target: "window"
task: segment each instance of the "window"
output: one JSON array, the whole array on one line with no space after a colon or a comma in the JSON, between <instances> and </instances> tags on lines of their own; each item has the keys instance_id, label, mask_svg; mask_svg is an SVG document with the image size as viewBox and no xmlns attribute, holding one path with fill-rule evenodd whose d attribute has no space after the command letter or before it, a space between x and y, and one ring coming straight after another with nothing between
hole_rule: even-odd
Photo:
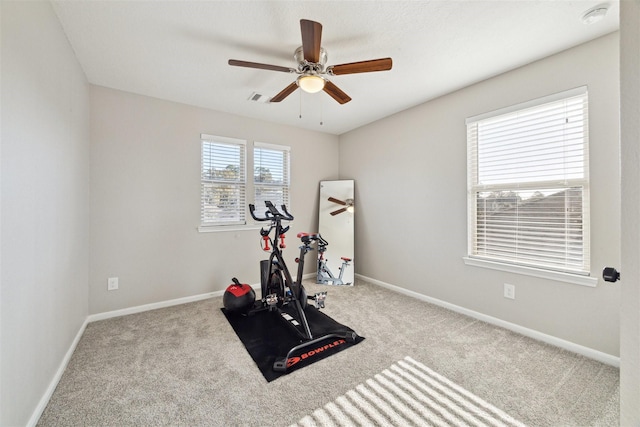
<instances>
[{"instance_id":1,"label":"window","mask_svg":"<svg viewBox=\"0 0 640 427\"><path fill-rule=\"evenodd\" d=\"M221 229L215 226L245 225L248 212L247 194L254 193L253 202L257 207L264 206L264 200L270 200L277 206L290 204L290 147L254 142L253 161L254 180L247 182L246 155L247 141L237 139L201 134L201 218L199 231L215 231Z\"/></svg>"},{"instance_id":2,"label":"window","mask_svg":"<svg viewBox=\"0 0 640 427\"><path fill-rule=\"evenodd\" d=\"M269 200L277 207L283 204L290 208L289 197L289 176L290 156L289 147L256 142L254 148L254 182L255 204L258 208L264 206L264 201Z\"/></svg>"},{"instance_id":3,"label":"window","mask_svg":"<svg viewBox=\"0 0 640 427\"><path fill-rule=\"evenodd\" d=\"M245 224L246 200L246 180L245 163L246 141L201 134L201 141L201 226Z\"/></svg>"},{"instance_id":4,"label":"window","mask_svg":"<svg viewBox=\"0 0 640 427\"><path fill-rule=\"evenodd\" d=\"M589 275L589 235L588 115L588 91L583 87L490 113L467 119L468 167L468 253L470 258L574 274Z\"/></svg>"}]
</instances>

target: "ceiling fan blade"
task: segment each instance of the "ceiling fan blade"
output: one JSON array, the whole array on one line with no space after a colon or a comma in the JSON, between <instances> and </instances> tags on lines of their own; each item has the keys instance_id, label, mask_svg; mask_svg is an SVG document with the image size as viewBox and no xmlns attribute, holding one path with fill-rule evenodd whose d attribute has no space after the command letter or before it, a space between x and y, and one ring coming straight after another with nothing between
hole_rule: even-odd
<instances>
[{"instance_id":1,"label":"ceiling fan blade","mask_svg":"<svg viewBox=\"0 0 640 427\"><path fill-rule=\"evenodd\" d=\"M323 89L324 91L341 104L345 104L351 100L351 98L334 84L327 80Z\"/></svg>"},{"instance_id":2,"label":"ceiling fan blade","mask_svg":"<svg viewBox=\"0 0 640 427\"><path fill-rule=\"evenodd\" d=\"M303 56L306 61L316 63L320 61L321 40L322 32L322 25L319 23L311 20L301 19L300 22L302 38Z\"/></svg>"},{"instance_id":3,"label":"ceiling fan blade","mask_svg":"<svg viewBox=\"0 0 640 427\"><path fill-rule=\"evenodd\" d=\"M340 75L360 73L380 71L386 71L392 68L392 58L382 58L380 59L371 60L349 63L336 65L328 67L327 71L331 74L336 75Z\"/></svg>"},{"instance_id":4,"label":"ceiling fan blade","mask_svg":"<svg viewBox=\"0 0 640 427\"><path fill-rule=\"evenodd\" d=\"M332 201L331 202L346 206L347 204L347 203L341 200L331 197L330 198L329 196L328 201Z\"/></svg>"},{"instance_id":5,"label":"ceiling fan blade","mask_svg":"<svg viewBox=\"0 0 640 427\"><path fill-rule=\"evenodd\" d=\"M294 82L290 84L284 89L279 93L272 98L271 98L270 102L279 102L286 98L289 95L295 91L298 87L298 85Z\"/></svg>"},{"instance_id":6,"label":"ceiling fan blade","mask_svg":"<svg viewBox=\"0 0 640 427\"><path fill-rule=\"evenodd\" d=\"M292 68L274 65L258 63L253 62L245 61L230 59L228 62L229 65L236 66L251 68L261 69L274 71L287 72L287 73L296 71Z\"/></svg>"},{"instance_id":7,"label":"ceiling fan blade","mask_svg":"<svg viewBox=\"0 0 640 427\"><path fill-rule=\"evenodd\" d=\"M335 211L331 212L330 211L330 215L334 216L343 212L347 211L347 208L342 208Z\"/></svg>"}]
</instances>

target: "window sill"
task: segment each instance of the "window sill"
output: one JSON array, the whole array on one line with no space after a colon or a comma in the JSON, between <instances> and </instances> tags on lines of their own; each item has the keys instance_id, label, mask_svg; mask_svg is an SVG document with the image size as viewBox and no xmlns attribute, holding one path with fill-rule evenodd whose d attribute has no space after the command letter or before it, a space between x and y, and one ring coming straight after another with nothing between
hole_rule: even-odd
<instances>
[{"instance_id":1,"label":"window sill","mask_svg":"<svg viewBox=\"0 0 640 427\"><path fill-rule=\"evenodd\" d=\"M221 225L215 226L198 226L197 229L198 233L227 232L247 231L254 230L258 230L262 227L258 225L249 224L247 225L237 225L219 226Z\"/></svg>"},{"instance_id":2,"label":"window sill","mask_svg":"<svg viewBox=\"0 0 640 427\"><path fill-rule=\"evenodd\" d=\"M472 266L491 269L530 276L569 283L591 287L596 287L598 282L597 278L589 276L584 276L576 274L572 274L521 266L491 261L468 257L463 257L464 263Z\"/></svg>"}]
</instances>

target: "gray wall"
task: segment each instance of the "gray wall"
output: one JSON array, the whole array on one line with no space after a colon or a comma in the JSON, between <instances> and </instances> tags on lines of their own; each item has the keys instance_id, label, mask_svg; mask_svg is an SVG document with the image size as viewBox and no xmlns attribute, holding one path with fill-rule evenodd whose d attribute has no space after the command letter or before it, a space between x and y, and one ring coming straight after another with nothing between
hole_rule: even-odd
<instances>
[{"instance_id":1,"label":"gray wall","mask_svg":"<svg viewBox=\"0 0 640 427\"><path fill-rule=\"evenodd\" d=\"M620 264L619 112L618 32L604 37L407 110L340 136L340 179L355 179L358 208L355 217L357 273L578 344L612 355L619 355L619 287L601 282L594 288L464 265L462 258L467 252L466 156L466 137L465 118L582 85L588 85L590 116L591 235L591 275L599 277L604 266ZM503 283L516 285L516 300L508 300L503 297Z\"/></svg>"},{"instance_id":2,"label":"gray wall","mask_svg":"<svg viewBox=\"0 0 640 427\"><path fill-rule=\"evenodd\" d=\"M19 426L27 423L55 375L64 357L87 317L88 305L89 137L89 92L88 85L49 2L1 1L2 106L1 179L1 226L0 363L1 375L0 426Z\"/></svg>"},{"instance_id":3,"label":"gray wall","mask_svg":"<svg viewBox=\"0 0 640 427\"><path fill-rule=\"evenodd\" d=\"M91 261L89 291L89 312L93 314L225 289L235 275L244 283L259 284L259 260L266 256L260 248L261 239L257 229L208 233L199 233L196 229L199 224L200 176L200 133L248 140L248 154L252 155L252 141L291 146L291 213L296 217L287 236L288 249L284 252L289 266L294 272L297 266L293 261L298 254L295 236L299 231L317 231L319 181L338 178L338 137L254 120L100 87L91 86ZM118 277L120 290L107 291L107 277ZM314 263L308 263L309 272Z\"/></svg>"},{"instance_id":4,"label":"gray wall","mask_svg":"<svg viewBox=\"0 0 640 427\"><path fill-rule=\"evenodd\" d=\"M620 14L621 68L621 147L622 227L623 231L621 246L622 250L621 277L619 284L621 288L620 329L620 426L636 426L640 425L640 337L640 224L638 220L640 216L640 138L640 83L638 79L640 75L640 3L636 1L622 1Z\"/></svg>"}]
</instances>

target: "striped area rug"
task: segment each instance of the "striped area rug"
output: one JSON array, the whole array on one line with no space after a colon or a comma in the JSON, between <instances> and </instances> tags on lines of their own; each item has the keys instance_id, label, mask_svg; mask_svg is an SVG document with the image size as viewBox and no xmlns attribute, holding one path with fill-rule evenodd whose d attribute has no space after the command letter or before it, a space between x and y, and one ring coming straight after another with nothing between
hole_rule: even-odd
<instances>
[{"instance_id":1,"label":"striped area rug","mask_svg":"<svg viewBox=\"0 0 640 427\"><path fill-rule=\"evenodd\" d=\"M305 427L320 426L440 426L524 426L524 424L422 364L409 357L405 357L384 371L317 410L301 419L295 426Z\"/></svg>"}]
</instances>

